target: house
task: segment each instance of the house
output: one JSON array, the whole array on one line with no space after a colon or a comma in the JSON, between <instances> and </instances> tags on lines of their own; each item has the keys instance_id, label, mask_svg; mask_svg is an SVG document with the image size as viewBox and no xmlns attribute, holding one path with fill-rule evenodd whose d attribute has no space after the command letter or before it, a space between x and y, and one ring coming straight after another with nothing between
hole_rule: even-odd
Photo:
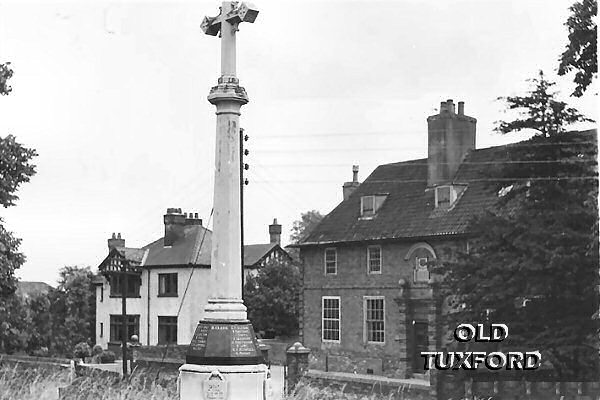
<instances>
[{"instance_id":1,"label":"house","mask_svg":"<svg viewBox=\"0 0 600 400\"><path fill-rule=\"evenodd\" d=\"M437 351L442 345L438 322L444 306L434 295L437 279L429 271L430 261L444 257L442 249L468 249L469 222L476 214L496 204L500 195L485 182L499 172L497 163L507 160L511 145L476 150L476 120L464 114L464 102L459 102L457 111L452 99L441 103L440 112L428 118L428 154L426 158L378 166L362 183L358 183L358 167L353 168L354 180L343 185L343 201L331 211L299 246L303 272L303 295L301 299L301 329L303 344L311 349L313 368L331 371L353 372L403 378L424 377L422 351ZM596 135L595 130L584 134Z\"/></svg>"},{"instance_id":2,"label":"house","mask_svg":"<svg viewBox=\"0 0 600 400\"><path fill-rule=\"evenodd\" d=\"M183 344L188 345L201 317L209 295L209 284L212 232L203 225L197 214L182 213L179 208L169 208L164 216L165 236L140 248L126 247L124 240L119 233L108 239L108 255L99 266L100 274L93 280L96 287L96 343L106 348L111 344L117 344L121 341L122 308L121 296L123 275L110 274L110 270L117 270L125 266L128 270L126 293L127 320L129 336L137 334L141 345ZM270 243L244 246L244 275L256 273L265 263L275 259L292 259L280 245L281 226L275 221L269 226Z\"/></svg>"},{"instance_id":3,"label":"house","mask_svg":"<svg viewBox=\"0 0 600 400\"><path fill-rule=\"evenodd\" d=\"M30 298L34 296L42 294L47 295L53 287L44 282L22 281L18 281L17 286L16 294L26 299Z\"/></svg>"}]
</instances>

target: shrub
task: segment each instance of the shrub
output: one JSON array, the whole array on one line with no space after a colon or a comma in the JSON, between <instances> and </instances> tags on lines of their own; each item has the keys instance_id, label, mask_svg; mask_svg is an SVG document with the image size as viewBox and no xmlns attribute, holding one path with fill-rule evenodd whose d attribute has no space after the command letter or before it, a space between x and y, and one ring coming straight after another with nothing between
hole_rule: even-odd
<instances>
[{"instance_id":1,"label":"shrub","mask_svg":"<svg viewBox=\"0 0 600 400\"><path fill-rule=\"evenodd\" d=\"M91 356L91 350L90 346L86 343L85 342L81 342L74 346L73 354L74 358L83 359L84 359Z\"/></svg>"},{"instance_id":2,"label":"shrub","mask_svg":"<svg viewBox=\"0 0 600 400\"><path fill-rule=\"evenodd\" d=\"M92 356L94 356L99 355L103 353L103 349L102 349L101 345L97 344L93 346L92 351Z\"/></svg>"},{"instance_id":3,"label":"shrub","mask_svg":"<svg viewBox=\"0 0 600 400\"><path fill-rule=\"evenodd\" d=\"M105 351L103 351L100 355L100 363L112 363L115 361L116 357L115 353L109 350Z\"/></svg>"}]
</instances>

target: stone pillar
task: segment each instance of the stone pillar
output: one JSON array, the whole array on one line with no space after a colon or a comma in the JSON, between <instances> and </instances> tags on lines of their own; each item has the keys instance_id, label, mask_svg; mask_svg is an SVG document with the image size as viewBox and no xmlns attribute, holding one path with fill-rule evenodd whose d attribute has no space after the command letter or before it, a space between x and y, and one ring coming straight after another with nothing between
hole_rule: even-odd
<instances>
[{"instance_id":1,"label":"stone pillar","mask_svg":"<svg viewBox=\"0 0 600 400\"><path fill-rule=\"evenodd\" d=\"M250 3L223 1L218 17L205 17L201 25L202 30L208 35L215 36L220 33L221 43L221 75L216 86L211 88L207 101L216 106L216 135L213 228L211 260L210 292L203 319L199 322L186 354L186 362L179 370L179 399L186 400L264 400L268 389L268 370L262 359L251 323L247 319L247 314L242 298L240 162L240 132L239 121L241 106L248 102L246 91L239 84L235 69L236 45L236 33L241 22L254 22L258 12Z\"/></svg>"},{"instance_id":2,"label":"stone pillar","mask_svg":"<svg viewBox=\"0 0 600 400\"><path fill-rule=\"evenodd\" d=\"M442 298L441 298L439 285L436 281L431 284L432 297L429 304L428 321L428 332L429 346L428 351L443 351L442 346L442 329L441 318ZM430 393L433 398L438 398L438 392L442 383L438 381L442 372L434 369L429 371L430 385Z\"/></svg>"},{"instance_id":3,"label":"stone pillar","mask_svg":"<svg viewBox=\"0 0 600 400\"><path fill-rule=\"evenodd\" d=\"M398 306L398 313L397 317L399 321L397 335L394 339L399 347L398 356L400 367L399 374L401 378L408 378L409 372L412 368L409 366L408 343L408 325L410 310L409 311L408 289L407 291L408 283L402 278L399 283L400 285L400 295L394 299Z\"/></svg>"},{"instance_id":4,"label":"stone pillar","mask_svg":"<svg viewBox=\"0 0 600 400\"><path fill-rule=\"evenodd\" d=\"M295 342L286 352L286 357L287 373L286 380L287 394L292 393L300 379L308 370L308 358L310 350L302 345L300 342Z\"/></svg>"}]
</instances>

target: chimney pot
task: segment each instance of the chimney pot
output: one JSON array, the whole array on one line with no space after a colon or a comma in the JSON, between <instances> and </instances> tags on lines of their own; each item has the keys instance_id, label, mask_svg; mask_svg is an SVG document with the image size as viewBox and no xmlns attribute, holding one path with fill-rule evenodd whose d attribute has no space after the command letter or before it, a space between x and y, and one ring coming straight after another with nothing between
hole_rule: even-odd
<instances>
[{"instance_id":1,"label":"chimney pot","mask_svg":"<svg viewBox=\"0 0 600 400\"><path fill-rule=\"evenodd\" d=\"M281 225L277 223L277 219L275 218L274 217L273 224L269 225L269 227L270 243L274 243L280 245L281 241L281 235L282 229Z\"/></svg>"},{"instance_id":2,"label":"chimney pot","mask_svg":"<svg viewBox=\"0 0 600 400\"><path fill-rule=\"evenodd\" d=\"M428 186L430 187L451 182L464 158L469 151L475 149L476 129L476 119L464 115L464 102L458 102L458 113L459 119L455 113L453 100L449 99L445 102L441 102L441 109L439 115L435 115L428 118Z\"/></svg>"},{"instance_id":3,"label":"chimney pot","mask_svg":"<svg viewBox=\"0 0 600 400\"><path fill-rule=\"evenodd\" d=\"M121 238L121 234L119 232L118 236L113 233L112 233L111 237L107 241L109 253L113 248L120 247L124 247L125 245L125 240Z\"/></svg>"},{"instance_id":4,"label":"chimney pot","mask_svg":"<svg viewBox=\"0 0 600 400\"><path fill-rule=\"evenodd\" d=\"M172 246L173 244L184 236L184 229L186 221L185 215L181 213L181 208L168 208L167 212L164 216L165 233L164 240L164 246Z\"/></svg>"},{"instance_id":5,"label":"chimney pot","mask_svg":"<svg viewBox=\"0 0 600 400\"><path fill-rule=\"evenodd\" d=\"M360 184L358 180L359 165L353 165L352 168L353 176L353 180L350 182L345 182L343 185L343 199L345 200L350 197L350 196Z\"/></svg>"},{"instance_id":6,"label":"chimney pot","mask_svg":"<svg viewBox=\"0 0 600 400\"><path fill-rule=\"evenodd\" d=\"M197 219L198 219L198 213L194 213L194 218Z\"/></svg>"}]
</instances>

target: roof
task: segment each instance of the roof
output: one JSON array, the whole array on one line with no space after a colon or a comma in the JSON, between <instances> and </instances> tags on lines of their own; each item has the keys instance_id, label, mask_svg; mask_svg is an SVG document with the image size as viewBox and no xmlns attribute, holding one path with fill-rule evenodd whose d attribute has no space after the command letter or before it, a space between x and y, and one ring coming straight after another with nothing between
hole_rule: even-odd
<instances>
[{"instance_id":1,"label":"roof","mask_svg":"<svg viewBox=\"0 0 600 400\"><path fill-rule=\"evenodd\" d=\"M148 254L143 266L147 267L158 266L167 266L192 264L209 266L210 262L211 244L212 232L201 225L186 225L184 228L184 236L178 240L171 246L165 248L163 237L143 247L144 250L148 250Z\"/></svg>"},{"instance_id":2,"label":"roof","mask_svg":"<svg viewBox=\"0 0 600 400\"><path fill-rule=\"evenodd\" d=\"M34 295L41 294L45 294L49 292L53 287L44 282L20 281L18 281L16 294L26 297L30 297Z\"/></svg>"},{"instance_id":3,"label":"roof","mask_svg":"<svg viewBox=\"0 0 600 400\"><path fill-rule=\"evenodd\" d=\"M164 238L160 238L141 248L118 247L114 250L136 265L148 268L190 265L210 266L212 245L212 231L200 225L185 225L182 237L171 246L164 247ZM273 251L279 249L287 254L278 244L270 243L266 244L244 245L244 266L249 267L253 266L262 260Z\"/></svg>"},{"instance_id":4,"label":"roof","mask_svg":"<svg viewBox=\"0 0 600 400\"><path fill-rule=\"evenodd\" d=\"M453 184L467 184L466 190L450 210L434 209L434 189L427 190L427 158L382 165L376 168L371 174L350 196L331 211L299 246L305 246L331 243L393 239L413 239L468 234L469 223L474 216L497 203L498 197L497 193L487 182L493 175L498 176L500 169L497 164L508 159L509 151L514 144L469 151L453 179ZM387 198L373 219L360 219L361 196L387 193ZM596 129L580 133L593 136L596 141Z\"/></svg>"}]
</instances>

